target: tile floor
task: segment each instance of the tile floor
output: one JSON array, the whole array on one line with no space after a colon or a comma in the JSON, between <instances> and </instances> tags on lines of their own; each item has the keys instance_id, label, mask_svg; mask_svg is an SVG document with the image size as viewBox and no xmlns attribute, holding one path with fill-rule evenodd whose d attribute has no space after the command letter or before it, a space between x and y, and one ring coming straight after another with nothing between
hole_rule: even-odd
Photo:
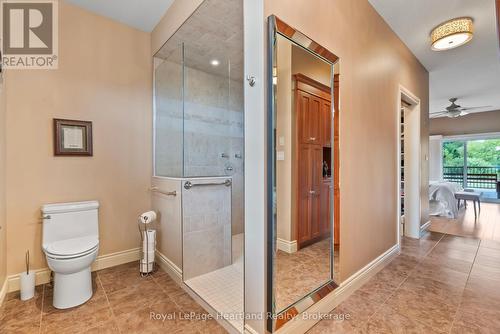
<instances>
[{"instance_id":1,"label":"tile floor","mask_svg":"<svg viewBox=\"0 0 500 334\"><path fill-rule=\"evenodd\" d=\"M277 252L275 270L275 301L277 310L283 310L290 305L308 294L315 289L319 287L330 279L330 243L328 238L310 245L294 253L288 253L278 250ZM335 273L338 274L338 250L334 258Z\"/></svg>"},{"instance_id":2,"label":"tile floor","mask_svg":"<svg viewBox=\"0 0 500 334\"><path fill-rule=\"evenodd\" d=\"M329 333L492 333L500 333L500 242L455 236L429 232L421 240L403 239L401 254L350 297L329 314L329 319L320 322L310 330L308 334ZM15 293L9 294L0 311L0 333L198 333L226 333L214 320L188 320L179 318L163 321L150 319L150 312L157 314L183 314L190 312L206 316L206 312L161 270L148 278L140 278L137 273L137 262L94 272L95 293L91 300L82 306L67 310L55 310L51 304L51 285L38 286L36 297L28 302L21 302Z\"/></svg>"},{"instance_id":3,"label":"tile floor","mask_svg":"<svg viewBox=\"0 0 500 334\"><path fill-rule=\"evenodd\" d=\"M20 301L17 293L12 293L7 296L0 311L0 333L18 333L22 334L41 333L172 333L191 333L195 334L210 333L227 333L214 319L203 320L199 319L209 315L161 269L150 277L141 278L138 272L138 261L127 264L99 271L93 274L94 294L90 301L81 306L65 310L55 309L52 305L52 287L48 284L37 287L35 299L25 302ZM171 315L175 314L177 318L163 321L151 319L151 313L158 314ZM194 320L186 319L186 315L193 311L199 318Z\"/></svg>"},{"instance_id":4,"label":"tile floor","mask_svg":"<svg viewBox=\"0 0 500 334\"><path fill-rule=\"evenodd\" d=\"M220 313L231 315L228 319L229 323L241 332L243 332L244 291L243 248L243 233L233 236L232 248L233 254L233 262L231 265L203 275L189 279L185 283L215 310Z\"/></svg>"},{"instance_id":5,"label":"tile floor","mask_svg":"<svg viewBox=\"0 0 500 334\"><path fill-rule=\"evenodd\" d=\"M428 232L422 240L403 239L401 254L368 282L330 313L328 319L322 320L308 332L309 334L328 333L457 333L500 333L500 242L455 236Z\"/></svg>"}]
</instances>

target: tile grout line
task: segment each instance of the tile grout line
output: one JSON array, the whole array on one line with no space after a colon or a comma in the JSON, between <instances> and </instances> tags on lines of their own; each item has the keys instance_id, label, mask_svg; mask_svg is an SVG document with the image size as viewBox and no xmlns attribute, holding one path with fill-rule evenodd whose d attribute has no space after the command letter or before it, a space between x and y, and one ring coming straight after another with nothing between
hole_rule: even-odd
<instances>
[{"instance_id":1,"label":"tile grout line","mask_svg":"<svg viewBox=\"0 0 500 334\"><path fill-rule=\"evenodd\" d=\"M39 334L41 334L42 323L43 315L44 302L45 296L45 285L47 284L43 284L42 289L42 294L40 310L40 314L39 329Z\"/></svg>"},{"instance_id":2,"label":"tile grout line","mask_svg":"<svg viewBox=\"0 0 500 334\"><path fill-rule=\"evenodd\" d=\"M97 271L96 276L96 278L98 281L100 285L105 297L109 308L111 312L112 319L116 326L118 330L118 333L121 333L120 326L119 328L118 323L115 315L108 298L106 290L105 290L99 275Z\"/></svg>"},{"instance_id":3,"label":"tile grout line","mask_svg":"<svg viewBox=\"0 0 500 334\"><path fill-rule=\"evenodd\" d=\"M423 259L427 257L434 249L444 237L445 234L442 234L441 237L426 254L419 259L418 258L417 263L413 269L409 272L407 277L397 286L389 296L385 299L371 316L366 320L365 324L368 324L371 320L387 302L389 299L393 297L400 288L403 285L416 269L419 264L423 261ZM416 320L418 323L422 323L420 321ZM402 254L401 252L398 256Z\"/></svg>"},{"instance_id":4,"label":"tile grout line","mask_svg":"<svg viewBox=\"0 0 500 334\"><path fill-rule=\"evenodd\" d=\"M459 309L460 309L463 300L463 296L472 271L476 260L479 249L481 245L482 240L480 239L479 238L479 243L470 269L460 298L460 302L458 304L457 311L456 309L455 315L453 319L452 324L450 328L449 332L450 334L452 330L457 318Z\"/></svg>"}]
</instances>

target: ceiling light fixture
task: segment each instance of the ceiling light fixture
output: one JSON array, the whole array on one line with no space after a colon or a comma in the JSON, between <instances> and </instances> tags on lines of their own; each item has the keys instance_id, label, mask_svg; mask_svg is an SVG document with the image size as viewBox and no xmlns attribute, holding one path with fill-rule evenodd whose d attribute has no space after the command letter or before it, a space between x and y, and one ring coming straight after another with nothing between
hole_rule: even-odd
<instances>
[{"instance_id":1,"label":"ceiling light fixture","mask_svg":"<svg viewBox=\"0 0 500 334\"><path fill-rule=\"evenodd\" d=\"M443 23L432 30L431 34L432 50L437 51L442 51L452 49L465 44L471 40L473 36L473 22L472 18L466 17L456 18Z\"/></svg>"},{"instance_id":2,"label":"ceiling light fixture","mask_svg":"<svg viewBox=\"0 0 500 334\"><path fill-rule=\"evenodd\" d=\"M210 64L213 66L219 66L220 62L218 61L220 60L214 59L210 61Z\"/></svg>"}]
</instances>

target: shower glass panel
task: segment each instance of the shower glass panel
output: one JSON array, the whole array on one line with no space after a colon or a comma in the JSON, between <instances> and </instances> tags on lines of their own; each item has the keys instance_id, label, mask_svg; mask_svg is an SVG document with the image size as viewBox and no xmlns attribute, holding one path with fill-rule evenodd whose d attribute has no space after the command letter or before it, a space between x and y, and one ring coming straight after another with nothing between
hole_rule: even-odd
<instances>
[{"instance_id":1,"label":"shower glass panel","mask_svg":"<svg viewBox=\"0 0 500 334\"><path fill-rule=\"evenodd\" d=\"M184 44L175 41L161 49L158 55L154 58L155 78L154 90L155 120L155 143L154 141L155 159L154 167L156 176L179 177L183 176L184 163L183 154L184 119L183 96L183 54Z\"/></svg>"},{"instance_id":2,"label":"shower glass panel","mask_svg":"<svg viewBox=\"0 0 500 334\"><path fill-rule=\"evenodd\" d=\"M155 56L155 178L180 183L178 193L182 228L180 230L182 245L182 278L185 285L205 301L218 313L227 315L227 323L239 331L243 331L243 255L244 211L244 135L243 130L244 112L243 89L243 0L205 0L192 15L162 47Z\"/></svg>"}]
</instances>

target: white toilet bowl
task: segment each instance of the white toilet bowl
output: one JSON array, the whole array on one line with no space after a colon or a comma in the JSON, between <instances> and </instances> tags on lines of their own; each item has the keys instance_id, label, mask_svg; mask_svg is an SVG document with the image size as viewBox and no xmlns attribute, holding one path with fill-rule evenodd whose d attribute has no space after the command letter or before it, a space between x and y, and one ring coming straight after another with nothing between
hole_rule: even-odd
<instances>
[{"instance_id":1,"label":"white toilet bowl","mask_svg":"<svg viewBox=\"0 0 500 334\"><path fill-rule=\"evenodd\" d=\"M95 201L90 202L68 203L45 205L42 209L43 215L43 248L49 267L54 273L53 307L60 309L65 309L81 305L92 297L92 288L91 265L96 259L99 247L97 210L99 203Z\"/></svg>"},{"instance_id":2,"label":"white toilet bowl","mask_svg":"<svg viewBox=\"0 0 500 334\"><path fill-rule=\"evenodd\" d=\"M91 298L93 293L92 288L91 265L96 259L98 251L98 246L89 251L76 257L66 257L48 253L46 251L46 256L49 267L54 273L53 307L60 309L64 309L74 307L82 304Z\"/></svg>"}]
</instances>

